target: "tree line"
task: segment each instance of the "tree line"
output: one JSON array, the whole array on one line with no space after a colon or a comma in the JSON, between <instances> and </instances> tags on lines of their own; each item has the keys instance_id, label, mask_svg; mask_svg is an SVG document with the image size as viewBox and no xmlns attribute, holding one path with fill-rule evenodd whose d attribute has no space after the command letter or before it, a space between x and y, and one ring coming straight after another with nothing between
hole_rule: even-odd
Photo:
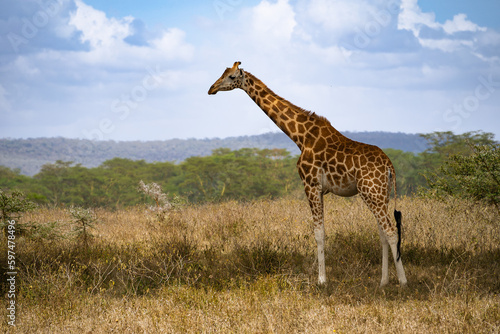
<instances>
[{"instance_id":1,"label":"tree line","mask_svg":"<svg viewBox=\"0 0 500 334\"><path fill-rule=\"evenodd\" d=\"M264 149L270 149L279 148L288 150L292 155L300 153L299 149L291 139L282 132L272 132L259 135L232 137L222 139L218 138L204 139L175 139L156 141L94 141L83 139L58 138L0 139L0 164L10 168L20 168L21 174L33 176L41 170L41 166L46 163L52 163L58 160L80 163L85 167L91 168L100 166L105 161L118 157L149 162L162 161L180 162L192 156L209 156L214 149L223 147L237 150L250 147ZM418 153L426 149L425 140L415 134L380 132L344 132L347 137L357 141L369 143L384 148L391 148Z\"/></svg>"},{"instance_id":2,"label":"tree line","mask_svg":"<svg viewBox=\"0 0 500 334\"><path fill-rule=\"evenodd\" d=\"M59 206L109 207L118 208L143 203L148 199L138 190L140 181L157 183L162 186L163 191L171 196L179 197L191 203L224 200L248 200L260 198L273 198L287 196L297 196L303 194L303 187L296 169L297 156L292 156L286 149L266 149L246 148L235 150L220 148L212 151L212 156L191 157L178 164L170 162L159 162L149 163L144 160L133 160L121 158L114 158L106 161L97 167L88 168L70 161L59 161L43 165L39 173L31 177L23 175L17 170L0 166L0 189L6 191L15 189L24 192L29 199L40 204ZM474 167L483 160L490 164L483 168L487 180L490 175L493 183L487 188L483 185L474 188L476 192L481 192L481 187L490 192L498 188L494 180L498 177L498 144L491 133L477 132L470 132L458 135L451 132L435 132L421 136L428 142L428 149L418 154L392 149L384 150L394 164L397 175L398 195L411 195L424 188L440 191L454 191L453 182L443 185L445 179L458 162L466 163L453 157L467 157L476 155L480 147L492 147L497 158L489 156L469 159ZM474 168L460 170L469 174ZM465 175L464 178L474 179L478 178ZM453 166L452 161L458 161Z\"/></svg>"}]
</instances>

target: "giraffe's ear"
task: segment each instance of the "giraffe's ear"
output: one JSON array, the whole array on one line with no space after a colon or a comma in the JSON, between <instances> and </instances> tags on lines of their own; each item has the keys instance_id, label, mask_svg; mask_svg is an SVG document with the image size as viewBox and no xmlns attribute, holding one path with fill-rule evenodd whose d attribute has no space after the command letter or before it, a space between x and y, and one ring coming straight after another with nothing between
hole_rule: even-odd
<instances>
[{"instance_id":1,"label":"giraffe's ear","mask_svg":"<svg viewBox=\"0 0 500 334\"><path fill-rule=\"evenodd\" d=\"M238 69L238 66L242 64L240 63L242 62L238 61L234 63L233 68L234 69Z\"/></svg>"}]
</instances>

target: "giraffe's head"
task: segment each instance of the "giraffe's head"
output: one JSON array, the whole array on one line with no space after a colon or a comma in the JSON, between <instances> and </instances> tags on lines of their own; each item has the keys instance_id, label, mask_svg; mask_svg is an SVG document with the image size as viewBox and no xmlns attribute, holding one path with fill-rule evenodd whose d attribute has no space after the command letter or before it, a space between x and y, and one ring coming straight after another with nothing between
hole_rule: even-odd
<instances>
[{"instance_id":1,"label":"giraffe's head","mask_svg":"<svg viewBox=\"0 0 500 334\"><path fill-rule=\"evenodd\" d=\"M219 91L225 91L232 90L236 88L241 88L243 84L244 80L244 71L237 67L242 63L238 61L234 63L233 68L227 68L222 75L210 88L208 92L211 95L215 94Z\"/></svg>"}]
</instances>

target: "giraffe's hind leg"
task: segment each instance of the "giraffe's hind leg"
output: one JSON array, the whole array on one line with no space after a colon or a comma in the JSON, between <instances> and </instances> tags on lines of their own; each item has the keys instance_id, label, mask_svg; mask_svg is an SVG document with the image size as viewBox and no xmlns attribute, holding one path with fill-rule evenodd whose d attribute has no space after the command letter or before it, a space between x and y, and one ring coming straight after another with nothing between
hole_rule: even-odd
<instances>
[{"instance_id":1,"label":"giraffe's hind leg","mask_svg":"<svg viewBox=\"0 0 500 334\"><path fill-rule=\"evenodd\" d=\"M389 280L388 267L388 251L390 247L392 253L397 272L399 282L401 286L405 286L407 282L401 258L399 257L398 250L398 243L399 239L395 222L392 222L388 213L388 200L383 196L360 192L362 198L375 217L378 223L380 237L382 248L382 270L381 287L387 284Z\"/></svg>"},{"instance_id":2,"label":"giraffe's hind leg","mask_svg":"<svg viewBox=\"0 0 500 334\"><path fill-rule=\"evenodd\" d=\"M385 209L385 213L381 217L376 214L375 215L379 224L380 234L385 237L385 243L382 244L383 251L382 268L382 273L381 286L387 284L389 279L388 274L388 246L390 247L393 257L397 272L398 279L401 286L405 286L407 282L402 262L398 252L398 243L399 239L397 231L395 227L395 223L391 223L389 216Z\"/></svg>"},{"instance_id":3,"label":"giraffe's hind leg","mask_svg":"<svg viewBox=\"0 0 500 334\"><path fill-rule=\"evenodd\" d=\"M379 232L382 249L382 276L380 286L384 286L388 284L389 280L388 265L388 256L389 244L386 237L385 233L379 225Z\"/></svg>"},{"instance_id":4,"label":"giraffe's hind leg","mask_svg":"<svg viewBox=\"0 0 500 334\"><path fill-rule=\"evenodd\" d=\"M398 279L401 286L405 286L407 283L407 281L401 258L399 256L397 248L398 237L396 236L391 236L389 243L392 253L397 272Z\"/></svg>"},{"instance_id":5,"label":"giraffe's hind leg","mask_svg":"<svg viewBox=\"0 0 500 334\"><path fill-rule=\"evenodd\" d=\"M389 257L388 250L390 249L393 257L397 272L398 279L401 286L405 286L407 282L402 262L398 252L398 245L399 237L396 229L395 228L395 223L391 223L388 213L386 212L381 217L375 213L374 214L379 224L379 231L382 247L382 276L380 286L386 285L389 281L388 267Z\"/></svg>"}]
</instances>

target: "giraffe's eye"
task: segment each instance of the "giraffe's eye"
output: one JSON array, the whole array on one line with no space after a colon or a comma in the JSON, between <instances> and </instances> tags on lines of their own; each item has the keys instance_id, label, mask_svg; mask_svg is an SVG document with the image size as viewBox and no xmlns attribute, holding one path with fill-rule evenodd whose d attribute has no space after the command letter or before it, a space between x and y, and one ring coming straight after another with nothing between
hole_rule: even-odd
<instances>
[{"instance_id":1,"label":"giraffe's eye","mask_svg":"<svg viewBox=\"0 0 500 334\"><path fill-rule=\"evenodd\" d=\"M228 77L232 80L233 80L237 77L233 75L232 75Z\"/></svg>"}]
</instances>

